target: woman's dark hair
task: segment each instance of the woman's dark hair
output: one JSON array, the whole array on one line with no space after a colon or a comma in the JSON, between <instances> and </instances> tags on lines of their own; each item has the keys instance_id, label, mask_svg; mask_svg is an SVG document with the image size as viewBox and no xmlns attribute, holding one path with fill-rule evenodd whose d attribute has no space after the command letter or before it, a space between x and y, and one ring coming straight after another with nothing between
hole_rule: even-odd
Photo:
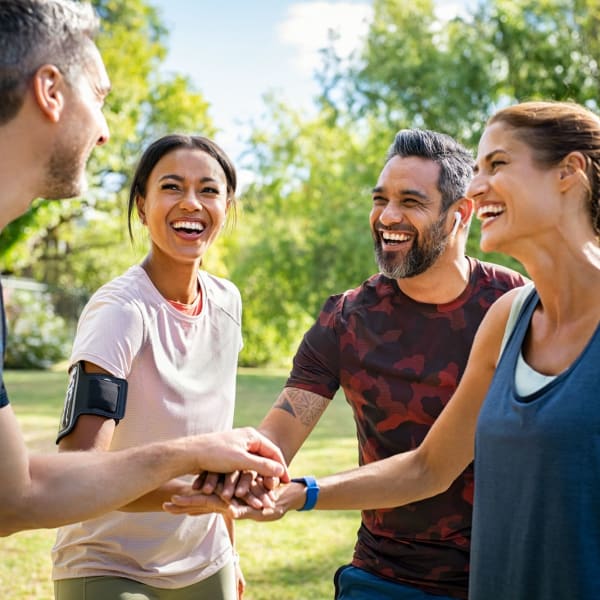
<instances>
[{"instance_id":1,"label":"woman's dark hair","mask_svg":"<svg viewBox=\"0 0 600 600\"><path fill-rule=\"evenodd\" d=\"M594 113L579 104L567 102L545 102L535 101L522 103L502 109L493 115L488 121L488 125L501 122L513 129L515 137L528 146L531 150L535 161L538 165L547 167L556 166L571 152L579 152L585 156L587 165L585 170L582 174L586 180L591 219L595 231L600 236L600 118Z\"/></svg>"},{"instance_id":2,"label":"woman's dark hair","mask_svg":"<svg viewBox=\"0 0 600 600\"><path fill-rule=\"evenodd\" d=\"M128 228L130 237L133 241L132 226L131 222L137 196L145 197L148 179L156 164L166 155L181 148L201 150L215 159L223 169L225 175L227 188L227 200L235 214L235 194L237 183L237 177L235 168L226 153L213 141L205 137L180 134L170 134L156 140L146 149L140 159L131 184L128 205Z\"/></svg>"}]
</instances>

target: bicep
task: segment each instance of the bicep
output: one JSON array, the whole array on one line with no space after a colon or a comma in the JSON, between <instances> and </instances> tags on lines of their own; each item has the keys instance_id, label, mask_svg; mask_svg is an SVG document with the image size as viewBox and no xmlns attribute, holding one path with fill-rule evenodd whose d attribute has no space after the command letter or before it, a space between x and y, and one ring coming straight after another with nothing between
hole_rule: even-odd
<instances>
[{"instance_id":1,"label":"bicep","mask_svg":"<svg viewBox=\"0 0 600 600\"><path fill-rule=\"evenodd\" d=\"M114 420L100 416L89 414L83 414L78 417L74 427L70 433L62 438L59 443L59 451L94 450L98 450L109 451L114 431L116 425ZM84 362L84 369L86 373L93 373L110 374L108 371L92 363Z\"/></svg>"},{"instance_id":2,"label":"bicep","mask_svg":"<svg viewBox=\"0 0 600 600\"><path fill-rule=\"evenodd\" d=\"M287 462L290 462L313 429L329 404L330 399L315 393L293 387L285 387L261 424L259 430L281 448Z\"/></svg>"}]
</instances>

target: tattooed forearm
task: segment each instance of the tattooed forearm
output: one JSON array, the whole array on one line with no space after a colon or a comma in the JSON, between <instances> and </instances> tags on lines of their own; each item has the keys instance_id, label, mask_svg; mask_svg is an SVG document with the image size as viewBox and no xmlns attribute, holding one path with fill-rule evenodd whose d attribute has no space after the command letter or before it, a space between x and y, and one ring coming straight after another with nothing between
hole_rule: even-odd
<instances>
[{"instance_id":1,"label":"tattooed forearm","mask_svg":"<svg viewBox=\"0 0 600 600\"><path fill-rule=\"evenodd\" d=\"M303 425L310 427L314 426L328 405L329 399L314 393L294 388L285 388L282 392L275 403L273 408L278 408L287 412L300 420Z\"/></svg>"}]
</instances>

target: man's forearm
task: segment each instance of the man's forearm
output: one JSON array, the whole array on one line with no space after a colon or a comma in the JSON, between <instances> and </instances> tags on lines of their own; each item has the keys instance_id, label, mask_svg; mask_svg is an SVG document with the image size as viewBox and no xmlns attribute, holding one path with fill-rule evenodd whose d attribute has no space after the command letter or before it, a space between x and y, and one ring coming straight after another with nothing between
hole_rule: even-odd
<instances>
[{"instance_id":1,"label":"man's forearm","mask_svg":"<svg viewBox=\"0 0 600 600\"><path fill-rule=\"evenodd\" d=\"M105 512L117 509L160 486L164 481L193 468L194 462L179 440L168 443L159 443L117 452L74 452L51 455L31 455L29 470L29 485L22 490L22 495L8 496L1 509L0 526L4 535L20 530L40 527L53 528L68 523L96 517Z\"/></svg>"}]
</instances>

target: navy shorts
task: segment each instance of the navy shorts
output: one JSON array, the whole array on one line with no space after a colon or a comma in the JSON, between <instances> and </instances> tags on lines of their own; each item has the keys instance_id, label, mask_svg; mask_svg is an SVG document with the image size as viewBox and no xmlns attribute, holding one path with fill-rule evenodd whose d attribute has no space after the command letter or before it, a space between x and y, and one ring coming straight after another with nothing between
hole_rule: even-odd
<instances>
[{"instance_id":1,"label":"navy shorts","mask_svg":"<svg viewBox=\"0 0 600 600\"><path fill-rule=\"evenodd\" d=\"M457 600L448 596L435 595L427 593L416 587L398 583L382 578L351 565L346 565L339 568L334 577L335 595L335 600Z\"/></svg>"}]
</instances>

